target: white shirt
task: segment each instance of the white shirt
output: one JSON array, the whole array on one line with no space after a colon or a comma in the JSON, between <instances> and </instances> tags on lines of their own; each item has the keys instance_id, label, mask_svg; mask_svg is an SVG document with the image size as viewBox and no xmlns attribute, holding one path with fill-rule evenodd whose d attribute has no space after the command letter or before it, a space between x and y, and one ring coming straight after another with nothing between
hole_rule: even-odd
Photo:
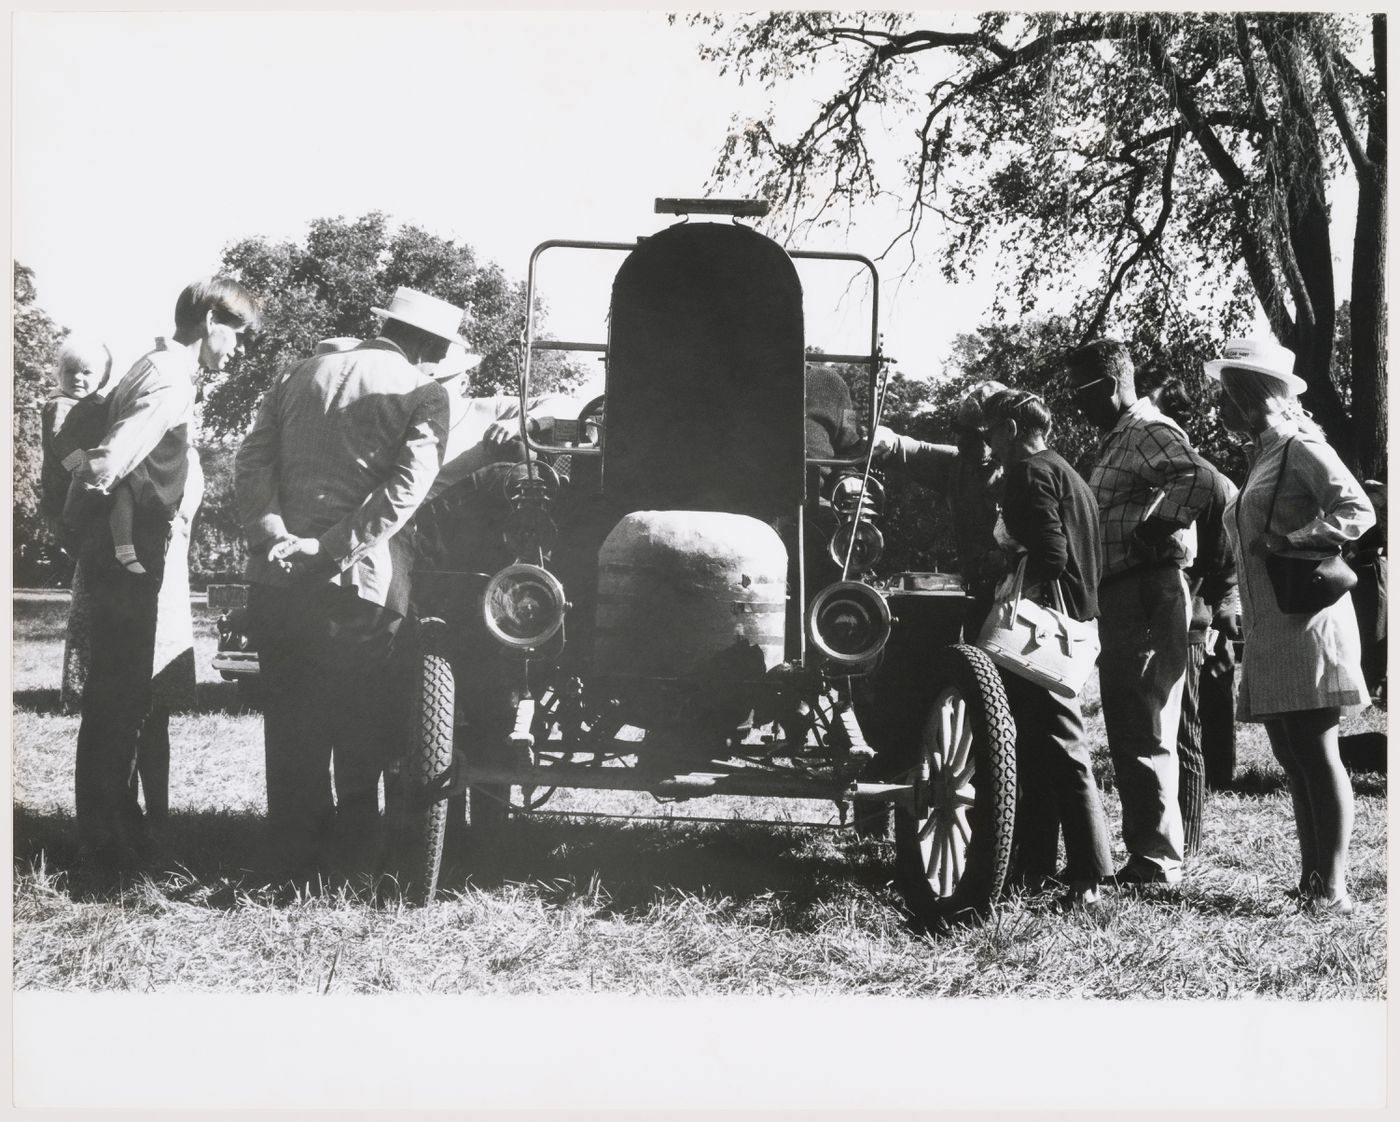
<instances>
[{"instance_id":1,"label":"white shirt","mask_svg":"<svg viewBox=\"0 0 1400 1122\"><path fill-rule=\"evenodd\" d=\"M457 387L448 386L450 409L450 426L445 445L442 467L427 496L430 500L478 469L504 458L499 447L483 442L487 429L497 421L514 421L518 427L520 413L518 395L499 395L488 397L468 397L469 383L463 378ZM571 397L564 394L546 394L531 399L529 415L532 422L576 416L581 406Z\"/></svg>"}]
</instances>

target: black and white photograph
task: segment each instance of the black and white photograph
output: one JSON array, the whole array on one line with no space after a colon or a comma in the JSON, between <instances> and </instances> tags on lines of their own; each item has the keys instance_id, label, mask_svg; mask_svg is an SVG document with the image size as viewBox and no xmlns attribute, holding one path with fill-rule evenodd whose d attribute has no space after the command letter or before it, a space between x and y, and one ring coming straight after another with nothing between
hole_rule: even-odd
<instances>
[{"instance_id":1,"label":"black and white photograph","mask_svg":"<svg viewBox=\"0 0 1400 1122\"><path fill-rule=\"evenodd\" d=\"M11 691L13 1101L21 1108L787 1112L1378 1109L1388 1099L1387 12L1375 3L1348 10L941 8L906 10L13 10L10 27L13 316Z\"/></svg>"}]
</instances>

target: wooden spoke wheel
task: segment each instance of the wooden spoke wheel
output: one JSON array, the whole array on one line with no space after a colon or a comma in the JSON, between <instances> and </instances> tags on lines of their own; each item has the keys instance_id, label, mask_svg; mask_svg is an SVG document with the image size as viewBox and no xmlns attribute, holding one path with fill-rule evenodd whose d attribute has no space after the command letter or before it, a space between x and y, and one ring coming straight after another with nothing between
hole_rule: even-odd
<instances>
[{"instance_id":1,"label":"wooden spoke wheel","mask_svg":"<svg viewBox=\"0 0 1400 1122\"><path fill-rule=\"evenodd\" d=\"M941 651L932 668L934 694L920 733L915 770L916 793L914 813L903 807L896 814L897 882L914 917L929 927L981 918L1000 894L1010 862L1016 798L1015 730L1000 677L993 663L977 649L961 644Z\"/></svg>"}]
</instances>

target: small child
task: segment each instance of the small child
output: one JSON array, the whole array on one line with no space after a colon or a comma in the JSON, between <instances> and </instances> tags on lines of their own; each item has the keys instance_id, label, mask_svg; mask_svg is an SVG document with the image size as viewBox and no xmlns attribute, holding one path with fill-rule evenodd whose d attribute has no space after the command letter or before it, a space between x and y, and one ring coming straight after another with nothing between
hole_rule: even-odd
<instances>
[{"instance_id":1,"label":"small child","mask_svg":"<svg viewBox=\"0 0 1400 1122\"><path fill-rule=\"evenodd\" d=\"M70 470L63 465L64 458L83 445L80 439L95 433L99 439L106 426L107 407L105 389L109 379L112 361L109 350L101 341L71 334L63 343L58 355L55 373L58 389L45 401L42 412L41 512L55 532L59 532L71 478Z\"/></svg>"},{"instance_id":2,"label":"small child","mask_svg":"<svg viewBox=\"0 0 1400 1122\"><path fill-rule=\"evenodd\" d=\"M108 428L108 403L104 392L113 362L107 346L95 340L70 334L60 350L57 366L58 392L46 403L44 415L44 451L41 485L44 512L52 525L74 535L81 530L83 512L91 509L90 499L72 484L72 471L84 461L86 449L100 445ZM109 520L116 559L132 574L146 573L136 555L133 532L134 495L129 485L121 483L112 490Z\"/></svg>"}]
</instances>

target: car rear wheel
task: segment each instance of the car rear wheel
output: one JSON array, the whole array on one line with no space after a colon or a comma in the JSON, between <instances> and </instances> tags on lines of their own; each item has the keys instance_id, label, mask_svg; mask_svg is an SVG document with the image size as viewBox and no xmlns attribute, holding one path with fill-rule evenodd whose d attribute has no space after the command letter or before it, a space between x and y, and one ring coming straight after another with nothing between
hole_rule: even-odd
<instances>
[{"instance_id":1,"label":"car rear wheel","mask_svg":"<svg viewBox=\"0 0 1400 1122\"><path fill-rule=\"evenodd\" d=\"M429 903L435 895L442 860L449 809L448 801L435 795L447 784L452 766L455 707L455 685L452 668L431 629L424 629L412 669L410 688L409 736L406 756L400 774L402 787L399 805L398 845L400 882L404 896L414 903Z\"/></svg>"},{"instance_id":2,"label":"car rear wheel","mask_svg":"<svg viewBox=\"0 0 1400 1122\"><path fill-rule=\"evenodd\" d=\"M931 672L936 692L920 729L915 768L915 810L902 805L896 813L896 880L914 918L929 928L981 918L1000 894L1010 864L1016 800L1015 730L999 673L984 653L960 644L940 651Z\"/></svg>"}]
</instances>

